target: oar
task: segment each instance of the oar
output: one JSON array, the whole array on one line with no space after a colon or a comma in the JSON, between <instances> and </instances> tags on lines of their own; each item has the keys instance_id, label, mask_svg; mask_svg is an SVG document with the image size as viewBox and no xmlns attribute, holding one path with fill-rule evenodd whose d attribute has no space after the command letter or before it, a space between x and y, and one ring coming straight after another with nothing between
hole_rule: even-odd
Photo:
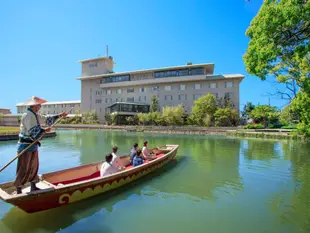
<instances>
[{"instance_id":1,"label":"oar","mask_svg":"<svg viewBox=\"0 0 310 233\"><path fill-rule=\"evenodd\" d=\"M32 143L26 148L17 155L8 163L2 168L1 168L0 172L1 172L7 167L15 160L19 157L25 152L32 146L40 140L45 134L45 132L43 132L41 136ZM50 127L51 128L59 122L63 117L61 117L57 119ZM69 113L73 108L73 107L67 112Z\"/></svg>"}]
</instances>

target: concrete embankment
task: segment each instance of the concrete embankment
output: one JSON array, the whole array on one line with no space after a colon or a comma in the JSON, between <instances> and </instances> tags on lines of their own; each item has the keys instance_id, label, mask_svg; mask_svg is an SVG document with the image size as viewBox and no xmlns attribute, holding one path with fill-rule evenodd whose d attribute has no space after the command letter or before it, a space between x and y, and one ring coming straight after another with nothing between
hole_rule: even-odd
<instances>
[{"instance_id":1,"label":"concrete embankment","mask_svg":"<svg viewBox=\"0 0 310 233\"><path fill-rule=\"evenodd\" d=\"M90 129L113 130L117 131L140 132L162 133L173 134L188 134L211 135L220 135L248 137L265 138L291 139L300 138L289 134L293 130L283 129L250 129L246 130L241 127L209 127L187 126L126 126L122 125L116 126L112 126L97 124L98 125L74 124L60 124L55 127L61 129Z\"/></svg>"}]
</instances>

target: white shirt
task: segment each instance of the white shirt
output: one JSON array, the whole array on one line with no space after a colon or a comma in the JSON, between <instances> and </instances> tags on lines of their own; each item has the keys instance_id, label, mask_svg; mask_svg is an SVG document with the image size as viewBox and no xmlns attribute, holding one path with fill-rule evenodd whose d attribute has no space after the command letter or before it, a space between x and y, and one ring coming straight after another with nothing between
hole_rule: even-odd
<instances>
[{"instance_id":1,"label":"white shirt","mask_svg":"<svg viewBox=\"0 0 310 233\"><path fill-rule=\"evenodd\" d=\"M120 157L114 153L112 152L113 157L111 163L114 167L119 168L121 166L120 161Z\"/></svg>"},{"instance_id":2,"label":"white shirt","mask_svg":"<svg viewBox=\"0 0 310 233\"><path fill-rule=\"evenodd\" d=\"M152 151L148 149L148 148L144 146L142 149L142 153L145 158L148 159L155 157L149 153Z\"/></svg>"},{"instance_id":3,"label":"white shirt","mask_svg":"<svg viewBox=\"0 0 310 233\"><path fill-rule=\"evenodd\" d=\"M107 162L104 162L101 167L100 174L101 177L104 176L108 175L113 174L120 171L117 167L115 167L111 164Z\"/></svg>"}]
</instances>

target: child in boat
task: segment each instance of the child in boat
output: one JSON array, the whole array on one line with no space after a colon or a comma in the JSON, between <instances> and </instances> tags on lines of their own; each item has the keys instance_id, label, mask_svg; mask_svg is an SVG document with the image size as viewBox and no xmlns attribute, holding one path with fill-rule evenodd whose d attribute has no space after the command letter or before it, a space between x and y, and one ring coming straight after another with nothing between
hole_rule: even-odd
<instances>
[{"instance_id":1,"label":"child in boat","mask_svg":"<svg viewBox=\"0 0 310 233\"><path fill-rule=\"evenodd\" d=\"M100 171L100 175L101 177L116 173L117 172L121 171L122 170L118 168L111 164L113 156L112 153L108 153L105 157L105 161L106 160L102 165Z\"/></svg>"},{"instance_id":2,"label":"child in boat","mask_svg":"<svg viewBox=\"0 0 310 233\"><path fill-rule=\"evenodd\" d=\"M133 166L135 167L140 165L144 163L144 161L142 157L142 153L140 149L137 151L137 155L133 158Z\"/></svg>"},{"instance_id":3,"label":"child in boat","mask_svg":"<svg viewBox=\"0 0 310 233\"><path fill-rule=\"evenodd\" d=\"M156 159L156 155L152 150L148 149L148 141L144 141L144 145L142 149L142 155L145 160L151 160ZM156 149L158 148L153 148Z\"/></svg>"}]
</instances>

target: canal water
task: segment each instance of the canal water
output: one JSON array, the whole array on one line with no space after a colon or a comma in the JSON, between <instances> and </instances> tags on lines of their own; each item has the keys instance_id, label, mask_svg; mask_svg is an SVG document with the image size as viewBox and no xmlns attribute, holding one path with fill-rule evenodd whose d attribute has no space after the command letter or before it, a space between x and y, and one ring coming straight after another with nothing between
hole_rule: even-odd
<instances>
[{"instance_id":1,"label":"canal water","mask_svg":"<svg viewBox=\"0 0 310 233\"><path fill-rule=\"evenodd\" d=\"M111 151L112 145L118 145L120 154L128 154L134 142L138 142L141 147L144 140L148 139L150 148L166 144L180 144L176 159L159 171L114 192L64 207L34 214L28 214L0 200L0 233L17 232L58 232L67 233L72 232L139 233L263 233L310 232L310 143L296 141L235 138L223 136L174 135L125 132L114 132L95 130L57 130L57 137L44 139L40 148L40 173L53 171L102 160L107 152ZM0 166L6 165L16 154L16 142L0 142ZM0 183L14 180L16 165L16 160L0 174Z\"/></svg>"}]
</instances>

